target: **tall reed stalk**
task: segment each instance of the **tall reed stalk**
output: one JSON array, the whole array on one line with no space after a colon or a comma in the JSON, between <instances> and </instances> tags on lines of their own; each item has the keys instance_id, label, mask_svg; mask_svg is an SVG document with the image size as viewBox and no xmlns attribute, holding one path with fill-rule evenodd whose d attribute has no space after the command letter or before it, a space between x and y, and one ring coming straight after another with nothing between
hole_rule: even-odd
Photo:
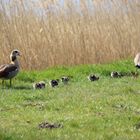
<instances>
[{"instance_id":1,"label":"tall reed stalk","mask_svg":"<svg viewBox=\"0 0 140 140\"><path fill-rule=\"evenodd\" d=\"M16 48L20 50L22 54L22 57L20 61L23 69L33 70L34 69L42 69L58 65L68 65L85 64L104 63L127 58L132 58L136 52L140 51L140 1L134 0L111 0L113 1L107 0L97 1L89 0L80 0L80 3L72 2L75 0L65 0L64 3L58 1L60 0L49 1L45 1L41 0L35 3L35 2L23 0L10 0L9 3L4 2L4 0L0 0L0 54L1 58L0 60L0 64L5 63L9 60L9 54L12 49Z\"/></svg>"}]
</instances>

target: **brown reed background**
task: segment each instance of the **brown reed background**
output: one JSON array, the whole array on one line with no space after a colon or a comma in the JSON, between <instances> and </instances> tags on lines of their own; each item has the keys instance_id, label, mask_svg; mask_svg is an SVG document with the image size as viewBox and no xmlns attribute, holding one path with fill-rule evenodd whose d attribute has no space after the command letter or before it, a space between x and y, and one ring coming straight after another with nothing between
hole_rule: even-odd
<instances>
[{"instance_id":1,"label":"brown reed background","mask_svg":"<svg viewBox=\"0 0 140 140\"><path fill-rule=\"evenodd\" d=\"M20 50L22 54L20 61L23 69L30 70L44 69L52 66L61 65L91 64L100 63L104 63L122 59L133 58L136 52L140 51L140 1L136 0L90 0L90 6L87 0L80 0L80 5L81 6L77 7L73 0L65 0L64 5L60 6L59 0L47 0L45 1L41 0L35 3L31 1L27 3L25 0L12 0L6 4L4 0L0 0L0 64L5 63L9 61L9 54L12 49L16 48ZM93 3L94 7L91 7Z\"/></svg>"}]
</instances>

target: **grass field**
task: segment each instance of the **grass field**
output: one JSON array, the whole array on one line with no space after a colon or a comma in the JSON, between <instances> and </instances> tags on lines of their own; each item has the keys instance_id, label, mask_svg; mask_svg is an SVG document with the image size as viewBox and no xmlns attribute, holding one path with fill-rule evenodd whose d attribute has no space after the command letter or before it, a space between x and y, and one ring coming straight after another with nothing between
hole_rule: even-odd
<instances>
[{"instance_id":1,"label":"grass field","mask_svg":"<svg viewBox=\"0 0 140 140\"><path fill-rule=\"evenodd\" d=\"M124 73L128 73L135 70L132 61L122 61L111 64L101 65L84 65L72 67L61 67L51 68L45 71L27 72L21 72L14 81L14 87L12 88L5 87L5 88L0 87L0 140L39 140L72 140L70 139L79 140L125 140L139 140L140 136L139 130L135 129L135 124L140 123L140 78L135 78L127 76L115 79L110 78L110 72L114 70L119 71ZM67 86L61 83L57 88L52 88L48 85L45 90L32 90L32 83L35 81L45 80L47 83L50 79L59 78L64 75L71 75L73 77ZM39 129L38 126L43 121L47 121L53 123L59 123L63 125L63 128L45 129ZM91 82L87 80L87 74L93 73L101 77L99 81Z\"/></svg>"}]
</instances>

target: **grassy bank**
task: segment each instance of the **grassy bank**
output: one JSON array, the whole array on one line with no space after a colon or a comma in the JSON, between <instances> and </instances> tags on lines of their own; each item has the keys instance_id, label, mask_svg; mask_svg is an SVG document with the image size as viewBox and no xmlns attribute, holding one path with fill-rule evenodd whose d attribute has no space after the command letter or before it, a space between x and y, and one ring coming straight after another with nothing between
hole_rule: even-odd
<instances>
[{"instance_id":1,"label":"grassy bank","mask_svg":"<svg viewBox=\"0 0 140 140\"><path fill-rule=\"evenodd\" d=\"M116 70L122 72L129 72L135 70L131 61L123 61L112 64L102 65L84 65L73 67L61 67L53 68L39 72L23 72L19 74L17 78L14 82L14 88L0 88L0 140L15 140L24 139L45 140L47 139L52 140L56 139L58 140L65 139L69 140L74 139L79 140L83 139L92 140L118 140L122 139L129 140L139 140L140 135L139 131L135 128L135 124L139 123L140 119L140 98L139 100L140 92L140 78L136 78L127 76L121 78L113 79L109 75L112 70ZM61 82L58 87L52 89L49 85L43 90L32 90L32 84L34 81L45 80L46 84L50 79L55 78L59 78L64 75L70 75L74 77L71 80L68 85L63 85ZM63 128L45 129L39 129L38 126L40 123L46 121L53 123L59 123L63 125ZM99 81L91 82L87 80L87 74L94 73L100 77Z\"/></svg>"}]
</instances>

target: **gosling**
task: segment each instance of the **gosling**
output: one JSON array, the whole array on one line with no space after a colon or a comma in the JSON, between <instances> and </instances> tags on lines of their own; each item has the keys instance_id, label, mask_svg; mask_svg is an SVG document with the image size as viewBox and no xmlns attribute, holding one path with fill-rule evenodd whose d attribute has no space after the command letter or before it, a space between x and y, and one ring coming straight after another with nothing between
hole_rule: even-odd
<instances>
[{"instance_id":1,"label":"gosling","mask_svg":"<svg viewBox=\"0 0 140 140\"><path fill-rule=\"evenodd\" d=\"M111 73L111 77L114 78L118 78L122 76L119 72L114 71L112 72Z\"/></svg>"},{"instance_id":2,"label":"gosling","mask_svg":"<svg viewBox=\"0 0 140 140\"><path fill-rule=\"evenodd\" d=\"M89 81L95 81L100 80L98 79L100 78L95 75L92 74L88 76Z\"/></svg>"},{"instance_id":3,"label":"gosling","mask_svg":"<svg viewBox=\"0 0 140 140\"><path fill-rule=\"evenodd\" d=\"M58 86L59 80L60 79L55 79L57 80L51 80L49 83L51 87L55 87Z\"/></svg>"},{"instance_id":4,"label":"gosling","mask_svg":"<svg viewBox=\"0 0 140 140\"><path fill-rule=\"evenodd\" d=\"M47 86L46 85L44 81L39 81L41 82L34 83L33 86L34 89L43 89Z\"/></svg>"}]
</instances>

